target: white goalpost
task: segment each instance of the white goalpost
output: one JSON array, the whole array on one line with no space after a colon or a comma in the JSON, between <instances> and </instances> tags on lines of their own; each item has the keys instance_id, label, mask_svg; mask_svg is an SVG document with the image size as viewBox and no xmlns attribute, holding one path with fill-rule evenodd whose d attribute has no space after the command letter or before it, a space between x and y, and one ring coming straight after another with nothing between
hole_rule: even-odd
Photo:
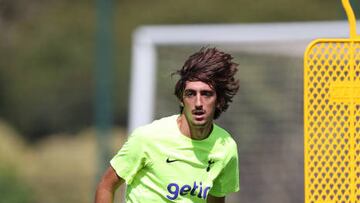
<instances>
[{"instance_id":1,"label":"white goalpost","mask_svg":"<svg viewBox=\"0 0 360 203\"><path fill-rule=\"evenodd\" d=\"M157 69L157 46L166 45L208 45L212 46L221 45L238 45L243 50L254 52L258 51L275 53L280 52L290 54L293 52L299 52L303 53L308 43L317 38L333 38L349 36L348 24L347 21L335 21L331 22L303 22L281 23L232 24L224 25L173 25L151 26L144 26L137 29L133 36L132 51L132 59L129 110L129 122L128 131L130 132L137 127L151 122L154 118L156 73ZM276 46L265 46L269 43L276 43Z\"/></svg>"}]
</instances>

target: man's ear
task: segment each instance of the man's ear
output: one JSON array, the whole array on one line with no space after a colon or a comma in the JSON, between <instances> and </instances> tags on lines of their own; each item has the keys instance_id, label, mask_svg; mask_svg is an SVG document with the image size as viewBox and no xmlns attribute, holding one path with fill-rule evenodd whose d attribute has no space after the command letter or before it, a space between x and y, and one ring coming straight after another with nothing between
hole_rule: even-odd
<instances>
[{"instance_id":1,"label":"man's ear","mask_svg":"<svg viewBox=\"0 0 360 203\"><path fill-rule=\"evenodd\" d=\"M179 103L180 108L181 107L184 107L183 99L178 99Z\"/></svg>"}]
</instances>

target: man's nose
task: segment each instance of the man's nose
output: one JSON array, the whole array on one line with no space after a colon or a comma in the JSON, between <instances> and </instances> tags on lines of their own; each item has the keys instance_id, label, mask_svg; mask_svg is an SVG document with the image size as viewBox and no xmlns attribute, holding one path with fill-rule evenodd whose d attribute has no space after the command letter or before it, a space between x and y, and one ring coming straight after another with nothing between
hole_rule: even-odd
<instances>
[{"instance_id":1,"label":"man's nose","mask_svg":"<svg viewBox=\"0 0 360 203\"><path fill-rule=\"evenodd\" d=\"M202 107L202 99L200 94L199 94L196 96L195 107L200 108Z\"/></svg>"}]
</instances>

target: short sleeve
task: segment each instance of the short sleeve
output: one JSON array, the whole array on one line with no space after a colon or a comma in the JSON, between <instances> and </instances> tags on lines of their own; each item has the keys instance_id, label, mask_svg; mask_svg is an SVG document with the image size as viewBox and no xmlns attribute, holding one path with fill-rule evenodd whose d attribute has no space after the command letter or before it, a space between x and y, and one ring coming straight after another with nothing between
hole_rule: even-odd
<instances>
[{"instance_id":1,"label":"short sleeve","mask_svg":"<svg viewBox=\"0 0 360 203\"><path fill-rule=\"evenodd\" d=\"M145 166L147 162L147 158L145 155L145 150L143 146L145 146L144 141L139 130L135 130L129 137L122 147L115 156L111 159L110 163L113 168L116 172L118 176L119 176L125 180L126 184L131 184L136 174Z\"/></svg>"},{"instance_id":2,"label":"short sleeve","mask_svg":"<svg viewBox=\"0 0 360 203\"><path fill-rule=\"evenodd\" d=\"M225 196L229 194L229 193L236 192L239 190L239 175L238 158L237 147L235 143L235 146L233 146L229 155L228 161L219 175L215 180L212 188L210 192L209 193L214 196L219 197Z\"/></svg>"}]
</instances>

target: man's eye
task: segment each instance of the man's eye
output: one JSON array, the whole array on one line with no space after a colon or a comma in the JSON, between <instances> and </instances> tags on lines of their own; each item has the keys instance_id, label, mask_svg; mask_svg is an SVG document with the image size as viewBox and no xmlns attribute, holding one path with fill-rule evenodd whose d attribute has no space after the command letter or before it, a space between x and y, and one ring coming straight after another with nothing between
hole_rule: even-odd
<instances>
[{"instance_id":1,"label":"man's eye","mask_svg":"<svg viewBox=\"0 0 360 203\"><path fill-rule=\"evenodd\" d=\"M202 95L209 97L213 96L214 94L215 93L211 92L206 91L205 93L204 91Z\"/></svg>"},{"instance_id":2,"label":"man's eye","mask_svg":"<svg viewBox=\"0 0 360 203\"><path fill-rule=\"evenodd\" d=\"M196 94L194 92L190 91L186 91L184 95L187 97L193 96Z\"/></svg>"}]
</instances>

